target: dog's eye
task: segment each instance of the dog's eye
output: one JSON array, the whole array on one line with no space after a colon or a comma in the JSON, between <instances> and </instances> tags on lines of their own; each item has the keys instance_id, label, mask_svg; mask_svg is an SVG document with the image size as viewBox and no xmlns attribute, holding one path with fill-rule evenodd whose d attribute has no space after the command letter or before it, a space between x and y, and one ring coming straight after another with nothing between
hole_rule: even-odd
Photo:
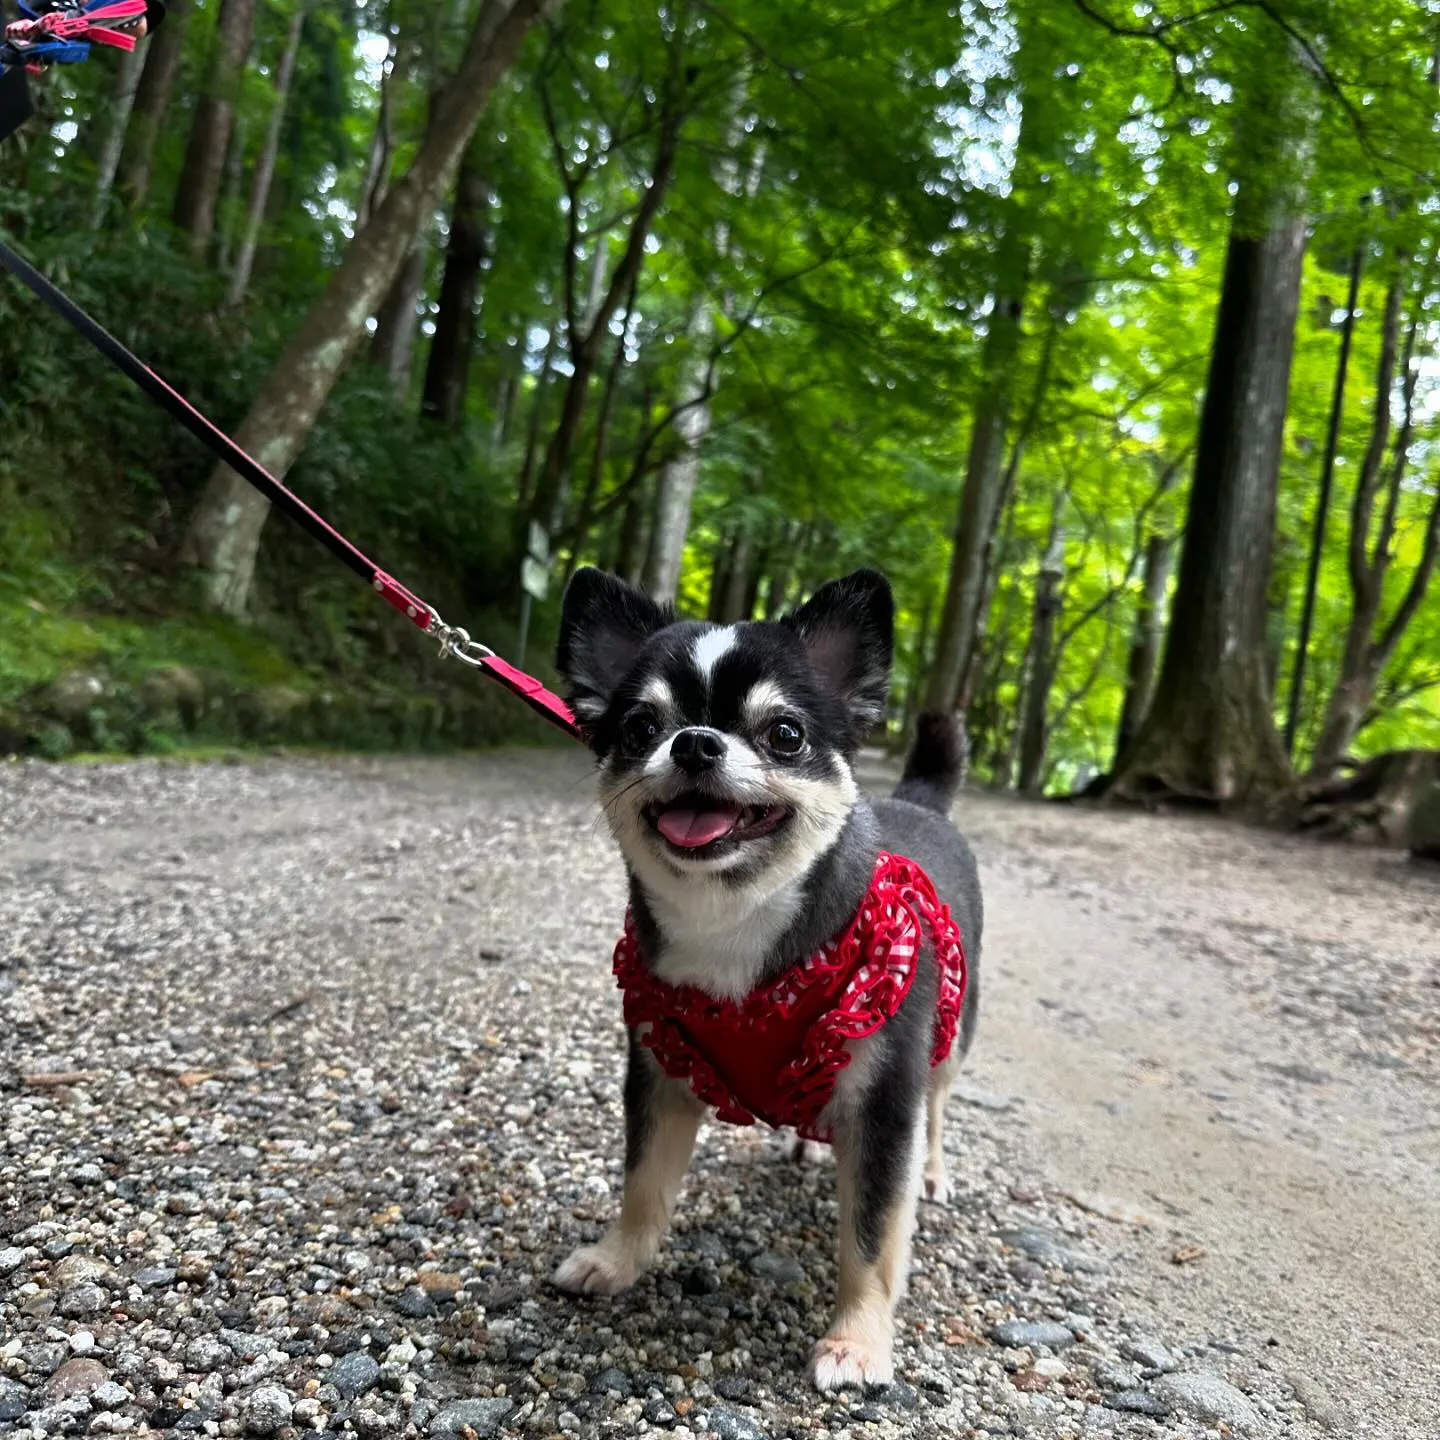
<instances>
[{"instance_id":1,"label":"dog's eye","mask_svg":"<svg viewBox=\"0 0 1440 1440\"><path fill-rule=\"evenodd\" d=\"M659 724L653 713L647 710L641 710L630 714L623 723L621 737L624 748L629 754L639 754L647 750L660 732Z\"/></svg>"},{"instance_id":2,"label":"dog's eye","mask_svg":"<svg viewBox=\"0 0 1440 1440\"><path fill-rule=\"evenodd\" d=\"M805 740L804 731L797 723L789 720L778 720L771 725L766 736L767 745L777 753L785 755L794 755L802 749Z\"/></svg>"}]
</instances>

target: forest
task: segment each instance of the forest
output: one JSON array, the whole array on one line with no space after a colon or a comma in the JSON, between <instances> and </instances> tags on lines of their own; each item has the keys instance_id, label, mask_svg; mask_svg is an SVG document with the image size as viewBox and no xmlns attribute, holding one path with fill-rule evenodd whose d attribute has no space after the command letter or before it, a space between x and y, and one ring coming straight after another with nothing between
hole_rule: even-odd
<instances>
[{"instance_id":1,"label":"forest","mask_svg":"<svg viewBox=\"0 0 1440 1440\"><path fill-rule=\"evenodd\" d=\"M167 18L130 53L106 49L31 79L37 115L0 147L0 234L390 571L499 651L543 675L563 582L578 564L605 565L689 613L724 621L777 616L826 578L863 563L889 573L899 606L892 734L924 707L964 714L975 781L1032 795L1084 792L1254 808L1301 804L1319 827L1440 825L1440 150L1440 5L1402 0L958 0L865 0L802 6L745 0L169 0ZM0 302L0 753L169 748L200 737L421 745L531 736L539 725L504 696L462 724L467 675L436 677L433 651L7 278Z\"/></svg>"}]
</instances>

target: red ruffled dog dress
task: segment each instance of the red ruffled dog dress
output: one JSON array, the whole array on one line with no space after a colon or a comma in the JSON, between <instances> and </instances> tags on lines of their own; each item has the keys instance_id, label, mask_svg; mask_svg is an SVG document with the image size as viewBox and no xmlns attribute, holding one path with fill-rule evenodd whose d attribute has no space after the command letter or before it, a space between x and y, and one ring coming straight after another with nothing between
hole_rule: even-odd
<instances>
[{"instance_id":1,"label":"red ruffled dog dress","mask_svg":"<svg viewBox=\"0 0 1440 1440\"><path fill-rule=\"evenodd\" d=\"M747 1125L759 1119L775 1127L790 1126L805 1138L828 1143L832 1134L819 1120L833 1093L838 1073L850 1063L846 1043L871 1035L895 1015L913 984L927 931L932 941L940 975L931 1059L932 1067L949 1057L957 1029L968 975L960 931L922 868L906 858L882 853L860 908L846 929L803 963L737 1001L720 1000L693 986L667 984L653 976L642 957L631 913L614 953L614 973L623 992L625 1020L652 1052L668 1077L686 1080L697 1097L728 1123Z\"/></svg>"}]
</instances>

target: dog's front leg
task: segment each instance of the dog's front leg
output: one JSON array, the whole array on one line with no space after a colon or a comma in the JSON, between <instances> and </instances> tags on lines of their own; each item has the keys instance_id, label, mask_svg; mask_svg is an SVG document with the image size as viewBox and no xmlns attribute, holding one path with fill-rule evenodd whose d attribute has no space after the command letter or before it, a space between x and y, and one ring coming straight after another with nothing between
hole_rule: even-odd
<instances>
[{"instance_id":1,"label":"dog's front leg","mask_svg":"<svg viewBox=\"0 0 1440 1440\"><path fill-rule=\"evenodd\" d=\"M894 1310L905 1288L920 1182L925 1107L922 1093L912 1080L894 1073L880 1077L860 1107L834 1128L839 1209L838 1299L835 1319L812 1353L812 1375L821 1391L887 1384L893 1379Z\"/></svg>"},{"instance_id":2,"label":"dog's front leg","mask_svg":"<svg viewBox=\"0 0 1440 1440\"><path fill-rule=\"evenodd\" d=\"M558 1287L572 1292L615 1295L629 1288L656 1257L692 1154L698 1129L705 1111L684 1082L668 1079L632 1032L624 1097L626 1120L626 1160L621 1215L598 1244L577 1249L559 1266L553 1279Z\"/></svg>"}]
</instances>

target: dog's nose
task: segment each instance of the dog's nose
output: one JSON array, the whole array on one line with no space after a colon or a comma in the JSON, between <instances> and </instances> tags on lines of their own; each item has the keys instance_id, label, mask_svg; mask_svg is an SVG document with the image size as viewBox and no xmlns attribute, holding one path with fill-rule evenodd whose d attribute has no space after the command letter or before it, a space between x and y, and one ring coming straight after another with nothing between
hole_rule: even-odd
<instances>
[{"instance_id":1,"label":"dog's nose","mask_svg":"<svg viewBox=\"0 0 1440 1440\"><path fill-rule=\"evenodd\" d=\"M691 774L696 774L716 766L723 760L726 753L726 744L723 736L716 730L704 727L690 727L679 731L673 739L671 747L671 758L681 770Z\"/></svg>"}]
</instances>

